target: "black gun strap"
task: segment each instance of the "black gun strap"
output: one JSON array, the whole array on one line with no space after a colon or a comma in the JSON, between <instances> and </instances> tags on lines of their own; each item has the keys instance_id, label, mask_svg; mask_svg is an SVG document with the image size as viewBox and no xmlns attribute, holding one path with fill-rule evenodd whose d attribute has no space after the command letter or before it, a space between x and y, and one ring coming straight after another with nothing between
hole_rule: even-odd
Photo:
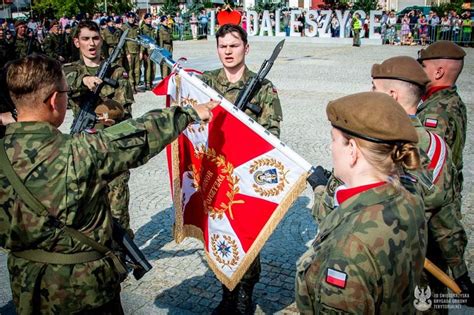
<instances>
[{"instance_id":1,"label":"black gun strap","mask_svg":"<svg viewBox=\"0 0 474 315\"><path fill-rule=\"evenodd\" d=\"M115 254L111 250L80 232L74 229L64 225L61 221L49 213L42 203L36 199L23 183L14 170L8 157L4 145L4 138L0 140L0 166L3 170L8 180L18 195L30 209L34 209L40 211L40 215L46 216L53 220L53 226L62 230L71 237L84 244L88 245L103 256L107 256L111 258L117 271L120 273L127 273L126 269L123 264ZM17 253L17 256L36 261L48 263L48 261L58 257L54 257L52 256L58 253L51 253L50 257L47 257L50 252L42 251L23 251ZM80 253L83 261L92 258L97 259L97 253L93 252L85 252ZM80 258L78 254L78 259Z\"/></svg>"}]
</instances>

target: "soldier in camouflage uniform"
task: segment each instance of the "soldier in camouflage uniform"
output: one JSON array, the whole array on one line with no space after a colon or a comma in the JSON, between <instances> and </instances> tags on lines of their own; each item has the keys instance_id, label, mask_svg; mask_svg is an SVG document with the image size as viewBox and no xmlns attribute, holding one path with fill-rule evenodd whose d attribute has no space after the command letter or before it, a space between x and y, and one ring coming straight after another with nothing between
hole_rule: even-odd
<instances>
[{"instance_id":1,"label":"soldier in camouflage uniform","mask_svg":"<svg viewBox=\"0 0 474 315\"><path fill-rule=\"evenodd\" d=\"M306 314L350 313L359 314L414 314L414 292L421 275L426 247L426 225L422 200L419 195L412 194L399 185L398 172L403 166L409 169L417 169L420 163L417 146L418 136L402 107L386 94L374 92L365 92L344 97L330 102L327 108L327 114L332 126L332 150L334 175L347 184L336 192L336 208L328 214L320 224L318 235L308 251L298 260L296 278L296 303L300 312Z\"/></svg>"},{"instance_id":2,"label":"soldier in camouflage uniform","mask_svg":"<svg viewBox=\"0 0 474 315\"><path fill-rule=\"evenodd\" d=\"M130 83L132 86L134 94L138 92L137 87L139 83L140 79L140 60L142 60L142 50L141 46L137 43L132 41L127 41L125 45L125 52L129 67L128 72ZM127 23L123 24L122 31L129 29L128 38L136 39L140 35L140 31L139 27L136 23L136 17L134 13L130 12L131 13L127 13Z\"/></svg>"},{"instance_id":3,"label":"soldier in camouflage uniform","mask_svg":"<svg viewBox=\"0 0 474 315\"><path fill-rule=\"evenodd\" d=\"M377 91L387 93L400 103L410 117L419 137L419 147L422 158L422 165L429 173L431 190L423 191L428 228L428 245L426 257L445 272L448 272L448 266L452 269L454 275L456 269L461 265L466 266L462 259L467 242L467 236L460 220L453 209L454 195L454 177L455 171L451 155L451 151L444 140L437 134L426 129L416 116L417 107L425 90L426 85L429 80L422 68L414 58L402 56L388 59L381 64L376 64L372 67L373 89ZM432 293L447 294L447 287L429 273L423 272L423 286L429 285ZM433 308L447 313L447 308L436 307L436 301Z\"/></svg>"},{"instance_id":4,"label":"soldier in camouflage uniform","mask_svg":"<svg viewBox=\"0 0 474 315\"><path fill-rule=\"evenodd\" d=\"M153 86L153 82L155 75L155 67L154 62L150 59L151 51L145 48L143 50L143 61L144 65L145 73L144 81L146 90L151 90ZM154 39L157 43L159 42L156 29L152 27L151 23L152 17L150 13L144 14L144 19L142 24L140 28L140 32L142 35L146 35Z\"/></svg>"},{"instance_id":5,"label":"soldier in camouflage uniform","mask_svg":"<svg viewBox=\"0 0 474 315\"><path fill-rule=\"evenodd\" d=\"M463 180L462 170L463 166L463 151L466 139L467 118L466 107L458 94L455 84L463 68L465 51L454 43L449 41L439 41L420 51L418 60L421 64L431 82L427 86L427 92L423 98L423 103L418 107L417 116L427 130L432 131L444 138L452 153L452 158L456 174L454 178L454 202L452 206L455 215L461 220L461 212ZM466 263L461 259L449 264L454 277L464 292L469 292L470 296L468 304L474 307L474 285L468 275ZM463 247L458 249L464 253L465 243Z\"/></svg>"},{"instance_id":6,"label":"soldier in camouflage uniform","mask_svg":"<svg viewBox=\"0 0 474 315\"><path fill-rule=\"evenodd\" d=\"M249 49L246 32L239 26L227 24L221 27L216 34L218 56L224 68L211 71L204 72L201 79L222 95L229 101L234 103L238 95L243 89L247 81L256 75L248 69L245 64L245 56ZM253 313L252 293L254 286L259 280L261 267L260 262L260 257L257 256L240 282L233 291L230 291L223 285L223 298L219 305L214 311L215 314L230 314L228 313L248 314ZM260 90L250 102L261 108L260 113L256 114L248 109L244 112L278 138L280 134L280 122L282 119L282 110L276 89L270 81L265 80Z\"/></svg>"},{"instance_id":7,"label":"soldier in camouflage uniform","mask_svg":"<svg viewBox=\"0 0 474 315\"><path fill-rule=\"evenodd\" d=\"M65 58L62 55L62 51L64 44L61 38L61 34L59 34L59 26L58 22L54 21L51 25L49 32L45 39L43 44L44 52L46 55L61 62L65 62Z\"/></svg>"},{"instance_id":8,"label":"soldier in camouflage uniform","mask_svg":"<svg viewBox=\"0 0 474 315\"><path fill-rule=\"evenodd\" d=\"M80 61L65 65L64 69L70 90L70 102L74 115L77 115L80 107L90 96L90 91L100 84L99 79L95 76L101 63L101 59L97 52L101 51L102 40L99 34L99 30L97 26L94 22L89 21L79 23L75 41L76 46L80 48L82 57ZM129 82L124 76L124 69L117 64L113 64L110 73L112 78L118 82L118 87L113 87L106 85L103 86L100 93L100 103L106 104L110 104L109 100L115 101L122 109L122 114L118 115L114 114L113 118L115 122L119 122L123 120L131 118L131 104L134 102L133 95ZM134 235L130 228L129 205L129 200L130 196L128 184L130 173L126 171L109 182L109 198L113 217L132 235ZM103 112L102 115L111 117L111 113ZM115 107L110 110L115 112Z\"/></svg>"},{"instance_id":9,"label":"soldier in camouflage uniform","mask_svg":"<svg viewBox=\"0 0 474 315\"><path fill-rule=\"evenodd\" d=\"M73 60L73 50L76 49L74 45L73 38L72 29L70 25L68 25L70 24L66 25L64 31L62 35L62 43L61 54L64 58L66 63L67 62L72 62L76 60Z\"/></svg>"},{"instance_id":10,"label":"soldier in camouflage uniform","mask_svg":"<svg viewBox=\"0 0 474 315\"><path fill-rule=\"evenodd\" d=\"M14 42L14 47L15 55L14 53L15 58L21 58L26 56L34 52L41 52L41 47L35 37L33 31L27 32L27 27L24 21L17 21L15 25L16 31L16 36Z\"/></svg>"},{"instance_id":11,"label":"soldier in camouflage uniform","mask_svg":"<svg viewBox=\"0 0 474 315\"><path fill-rule=\"evenodd\" d=\"M161 16L160 19L160 23L158 33L159 40L158 41L160 47L165 49L172 53L173 51L172 33L172 29L168 24L168 18L165 16ZM167 65L166 66L163 62L160 66L161 74L162 79L169 75L170 71L170 70Z\"/></svg>"},{"instance_id":12,"label":"soldier in camouflage uniform","mask_svg":"<svg viewBox=\"0 0 474 315\"><path fill-rule=\"evenodd\" d=\"M65 118L68 87L59 62L42 55L34 55L15 61L8 71L8 87L18 111L18 122L8 124L2 147L7 151L4 161L0 164L0 247L9 250L8 263L13 300L18 314L71 314L79 312L83 314L123 314L119 295L122 276L116 256L109 253L105 256L82 241L80 235L100 247L111 248L113 241L110 209L106 195L107 179L143 164L157 154L193 121L209 119L215 103L198 105L194 108L172 108L152 111L135 120L129 120L93 134L64 135L57 129ZM13 188L6 170L11 164L13 173L40 204L40 208L31 206L31 199L26 198L24 193Z\"/></svg>"}]
</instances>

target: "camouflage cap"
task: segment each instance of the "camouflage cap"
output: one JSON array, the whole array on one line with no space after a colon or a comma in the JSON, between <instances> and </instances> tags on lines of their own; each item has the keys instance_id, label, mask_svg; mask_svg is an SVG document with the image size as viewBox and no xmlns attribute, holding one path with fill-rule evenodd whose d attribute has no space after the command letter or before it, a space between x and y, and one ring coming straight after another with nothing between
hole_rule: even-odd
<instances>
[{"instance_id":1,"label":"camouflage cap","mask_svg":"<svg viewBox=\"0 0 474 315\"><path fill-rule=\"evenodd\" d=\"M460 46L450 41L442 40L431 44L428 48L418 51L418 61L433 59L463 59L466 54L464 50Z\"/></svg>"},{"instance_id":2,"label":"camouflage cap","mask_svg":"<svg viewBox=\"0 0 474 315\"><path fill-rule=\"evenodd\" d=\"M107 114L105 115L107 115L109 119L118 120L124 117L124 110L123 106L119 103L113 100L109 99L106 99L108 100L105 100L97 106L95 110L96 114L101 115Z\"/></svg>"},{"instance_id":3,"label":"camouflage cap","mask_svg":"<svg viewBox=\"0 0 474 315\"><path fill-rule=\"evenodd\" d=\"M413 83L422 87L425 87L430 80L425 72L422 67L414 58L406 56L400 56L396 57L390 58L382 62L382 64L374 64L372 67L371 74L372 78L377 79L392 79L404 81L408 82Z\"/></svg>"},{"instance_id":4,"label":"camouflage cap","mask_svg":"<svg viewBox=\"0 0 474 315\"><path fill-rule=\"evenodd\" d=\"M418 142L418 138L417 133L404 109L391 97L385 93L375 92L362 92L343 97L330 102L329 103L326 110L328 118L332 126L350 135L366 140L377 143Z\"/></svg>"}]
</instances>

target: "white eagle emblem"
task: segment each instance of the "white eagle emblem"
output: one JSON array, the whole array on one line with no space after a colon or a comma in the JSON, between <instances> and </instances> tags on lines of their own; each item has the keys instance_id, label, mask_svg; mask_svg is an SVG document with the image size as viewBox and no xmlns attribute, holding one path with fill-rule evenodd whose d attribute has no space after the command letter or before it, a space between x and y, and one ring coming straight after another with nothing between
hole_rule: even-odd
<instances>
[{"instance_id":1,"label":"white eagle emblem","mask_svg":"<svg viewBox=\"0 0 474 315\"><path fill-rule=\"evenodd\" d=\"M413 302L416 309L420 311L425 311L432 307L432 301L430 300L431 294L431 290L429 286L428 285L425 289L421 289L417 286L416 285L414 294L415 298L414 302Z\"/></svg>"}]
</instances>

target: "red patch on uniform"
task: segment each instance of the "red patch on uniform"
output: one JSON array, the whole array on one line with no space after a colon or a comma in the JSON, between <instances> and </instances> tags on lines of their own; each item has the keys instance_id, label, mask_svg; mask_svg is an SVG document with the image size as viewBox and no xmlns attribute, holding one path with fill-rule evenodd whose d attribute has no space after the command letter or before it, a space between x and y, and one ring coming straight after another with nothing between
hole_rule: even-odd
<instances>
[{"instance_id":1,"label":"red patch on uniform","mask_svg":"<svg viewBox=\"0 0 474 315\"><path fill-rule=\"evenodd\" d=\"M277 93L277 89L274 87L272 87L273 94L274 92L276 94Z\"/></svg>"},{"instance_id":2,"label":"red patch on uniform","mask_svg":"<svg viewBox=\"0 0 474 315\"><path fill-rule=\"evenodd\" d=\"M128 79L129 77L128 73L125 71L124 71L122 76L123 76L124 79Z\"/></svg>"},{"instance_id":3,"label":"red patch on uniform","mask_svg":"<svg viewBox=\"0 0 474 315\"><path fill-rule=\"evenodd\" d=\"M438 120L436 119L427 118L426 120L425 118L424 126L427 127L432 128L436 128L438 124Z\"/></svg>"}]
</instances>

